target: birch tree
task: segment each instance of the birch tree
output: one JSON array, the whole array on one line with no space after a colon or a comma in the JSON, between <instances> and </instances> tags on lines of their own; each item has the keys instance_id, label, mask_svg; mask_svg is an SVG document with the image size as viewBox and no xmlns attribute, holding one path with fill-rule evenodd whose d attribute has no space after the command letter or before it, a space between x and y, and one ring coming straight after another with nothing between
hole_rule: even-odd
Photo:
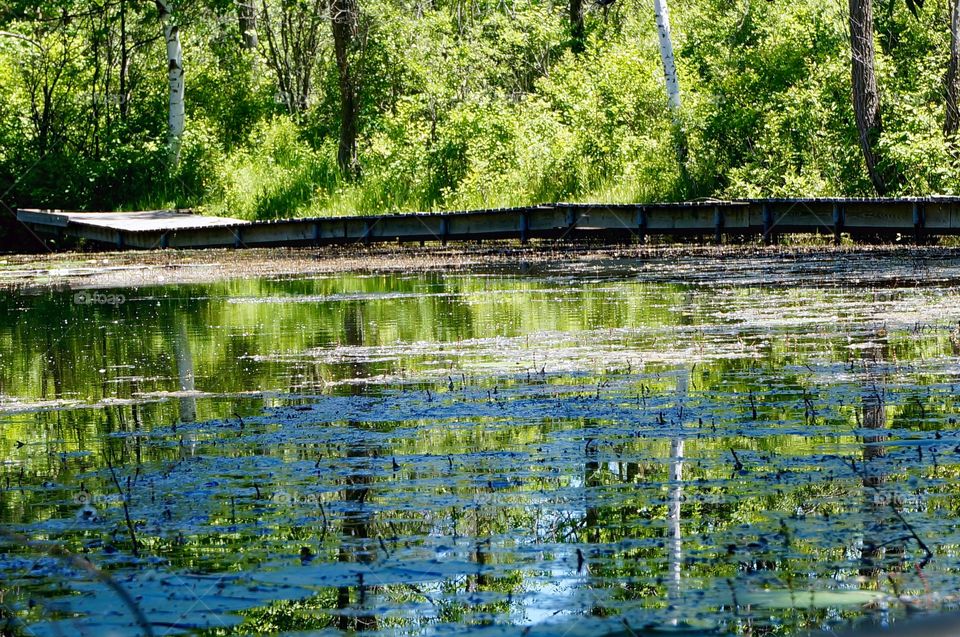
<instances>
[{"instance_id":1,"label":"birch tree","mask_svg":"<svg viewBox=\"0 0 960 637\"><path fill-rule=\"evenodd\" d=\"M155 0L156 5L163 28L166 45L168 64L169 97L168 116L168 143L170 164L170 168L176 168L179 161L180 150L185 127L185 90L183 60L179 31L174 15L172 3L168 0Z\"/></svg>"},{"instance_id":2,"label":"birch tree","mask_svg":"<svg viewBox=\"0 0 960 637\"><path fill-rule=\"evenodd\" d=\"M692 187L692 181L687 167L688 145L681 117L681 94L676 66L667 0L654 0L654 7L659 44L660 55L663 68L668 104L671 112L673 140L679 166L681 179L685 188Z\"/></svg>"},{"instance_id":3,"label":"birch tree","mask_svg":"<svg viewBox=\"0 0 960 637\"><path fill-rule=\"evenodd\" d=\"M678 119L681 106L681 96L675 61L667 0L654 0L654 7L658 34L660 54L664 73L668 102L673 112L674 118Z\"/></svg>"}]
</instances>

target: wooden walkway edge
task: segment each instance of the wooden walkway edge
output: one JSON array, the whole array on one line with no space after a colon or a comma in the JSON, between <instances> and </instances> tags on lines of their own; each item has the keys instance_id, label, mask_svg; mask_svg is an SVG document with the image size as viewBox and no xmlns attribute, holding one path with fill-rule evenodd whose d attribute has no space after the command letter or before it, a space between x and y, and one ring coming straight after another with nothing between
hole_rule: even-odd
<instances>
[{"instance_id":1,"label":"wooden walkway edge","mask_svg":"<svg viewBox=\"0 0 960 637\"><path fill-rule=\"evenodd\" d=\"M527 207L438 213L419 213L345 217L326 217L254 222L175 211L153 211L118 213L82 213L26 209L17 210L17 219L39 234L60 239L84 240L105 248L128 249L292 246L366 244L381 242L439 242L513 238L524 243L531 239L573 240L587 238L630 241L643 240L648 236L700 237L719 242L726 236L761 237L771 243L781 234L808 233L839 237L896 236L919 242L931 236L960 235L960 196L892 199L768 199L639 204L547 204Z\"/></svg>"}]
</instances>

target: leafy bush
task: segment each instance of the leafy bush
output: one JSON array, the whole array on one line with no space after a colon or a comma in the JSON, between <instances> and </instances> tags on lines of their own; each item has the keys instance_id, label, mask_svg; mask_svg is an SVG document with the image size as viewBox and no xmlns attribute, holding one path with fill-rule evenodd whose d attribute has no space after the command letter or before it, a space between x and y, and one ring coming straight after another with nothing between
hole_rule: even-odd
<instances>
[{"instance_id":1,"label":"leafy bush","mask_svg":"<svg viewBox=\"0 0 960 637\"><path fill-rule=\"evenodd\" d=\"M263 219L291 217L309 205L319 192L333 190L337 181L337 170L332 151L324 152L315 150L299 137L299 130L289 118L278 116L257 125L245 145L226 155L216 168L215 183L211 189L212 199L211 212L247 219L259 218Z\"/></svg>"}]
</instances>

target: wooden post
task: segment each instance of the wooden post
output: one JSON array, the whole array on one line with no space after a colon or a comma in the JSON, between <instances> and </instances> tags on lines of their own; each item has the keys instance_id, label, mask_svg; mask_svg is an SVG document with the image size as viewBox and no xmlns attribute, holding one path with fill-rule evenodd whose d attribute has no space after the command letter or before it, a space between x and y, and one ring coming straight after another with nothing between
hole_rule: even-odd
<instances>
[{"instance_id":1,"label":"wooden post","mask_svg":"<svg viewBox=\"0 0 960 637\"><path fill-rule=\"evenodd\" d=\"M161 249L167 249L169 246L169 232L165 232L161 235L159 244Z\"/></svg>"},{"instance_id":2,"label":"wooden post","mask_svg":"<svg viewBox=\"0 0 960 637\"><path fill-rule=\"evenodd\" d=\"M369 220L365 220L364 222L363 241L365 245L369 246L371 243L371 235L372 229L371 224Z\"/></svg>"},{"instance_id":3,"label":"wooden post","mask_svg":"<svg viewBox=\"0 0 960 637\"><path fill-rule=\"evenodd\" d=\"M565 218L566 230L557 236L557 241L562 241L565 239L572 239L575 235L579 219L579 215L574 206L567 204L564 209L565 211Z\"/></svg>"},{"instance_id":4,"label":"wooden post","mask_svg":"<svg viewBox=\"0 0 960 637\"><path fill-rule=\"evenodd\" d=\"M123 231L118 230L116 234L116 247L118 251L124 249L124 240Z\"/></svg>"},{"instance_id":5,"label":"wooden post","mask_svg":"<svg viewBox=\"0 0 960 637\"><path fill-rule=\"evenodd\" d=\"M528 243L529 223L529 219L526 211L522 211L520 214L520 240L521 244L525 245Z\"/></svg>"},{"instance_id":6,"label":"wooden post","mask_svg":"<svg viewBox=\"0 0 960 637\"><path fill-rule=\"evenodd\" d=\"M840 245L841 241L841 237L845 223L845 210L843 205L839 203L834 203L833 209L834 241L834 245Z\"/></svg>"},{"instance_id":7,"label":"wooden post","mask_svg":"<svg viewBox=\"0 0 960 637\"><path fill-rule=\"evenodd\" d=\"M925 213L925 203L916 200L913 204L914 239L917 244L922 244L924 241L926 216Z\"/></svg>"},{"instance_id":8,"label":"wooden post","mask_svg":"<svg viewBox=\"0 0 960 637\"><path fill-rule=\"evenodd\" d=\"M724 214L720 206L714 206L714 241L718 246L722 241L722 234L725 224L725 219Z\"/></svg>"},{"instance_id":9,"label":"wooden post","mask_svg":"<svg viewBox=\"0 0 960 637\"><path fill-rule=\"evenodd\" d=\"M442 216L440 220L440 232L441 242L443 246L446 246L447 244L449 233L449 222L448 217Z\"/></svg>"},{"instance_id":10,"label":"wooden post","mask_svg":"<svg viewBox=\"0 0 960 637\"><path fill-rule=\"evenodd\" d=\"M321 240L321 226L319 222L313 222L313 240L314 244L319 245Z\"/></svg>"},{"instance_id":11,"label":"wooden post","mask_svg":"<svg viewBox=\"0 0 960 637\"><path fill-rule=\"evenodd\" d=\"M234 244L234 248L238 248L242 247L243 243L243 237L242 239L243 233L242 228L237 228L234 232L234 238L235 236Z\"/></svg>"},{"instance_id":12,"label":"wooden post","mask_svg":"<svg viewBox=\"0 0 960 637\"><path fill-rule=\"evenodd\" d=\"M639 206L638 211L638 220L637 224L638 230L638 237L639 243L643 244L646 243L648 224L648 210L646 206Z\"/></svg>"},{"instance_id":13,"label":"wooden post","mask_svg":"<svg viewBox=\"0 0 960 637\"><path fill-rule=\"evenodd\" d=\"M762 207L763 229L763 239L765 244L769 245L773 243L772 233L774 224L772 208L770 202L765 202Z\"/></svg>"}]
</instances>

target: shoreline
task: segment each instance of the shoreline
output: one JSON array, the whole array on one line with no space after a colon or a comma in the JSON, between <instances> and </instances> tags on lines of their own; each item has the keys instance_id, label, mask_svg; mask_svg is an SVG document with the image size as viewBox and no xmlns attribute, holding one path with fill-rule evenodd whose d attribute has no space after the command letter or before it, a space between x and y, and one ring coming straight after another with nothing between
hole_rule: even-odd
<instances>
[{"instance_id":1,"label":"shoreline","mask_svg":"<svg viewBox=\"0 0 960 637\"><path fill-rule=\"evenodd\" d=\"M683 245L617 246L535 244L526 246L491 242L482 246L463 247L407 246L235 249L132 251L106 253L73 252L0 256L0 290L90 289L209 283L234 279L335 274L349 272L378 273L447 271L452 272L519 269L522 273L532 266L566 262L592 264L614 261L648 261L690 258L782 258L870 255L933 259L960 258L960 247L885 245L810 246L806 245L766 246L752 245L698 246Z\"/></svg>"}]
</instances>

